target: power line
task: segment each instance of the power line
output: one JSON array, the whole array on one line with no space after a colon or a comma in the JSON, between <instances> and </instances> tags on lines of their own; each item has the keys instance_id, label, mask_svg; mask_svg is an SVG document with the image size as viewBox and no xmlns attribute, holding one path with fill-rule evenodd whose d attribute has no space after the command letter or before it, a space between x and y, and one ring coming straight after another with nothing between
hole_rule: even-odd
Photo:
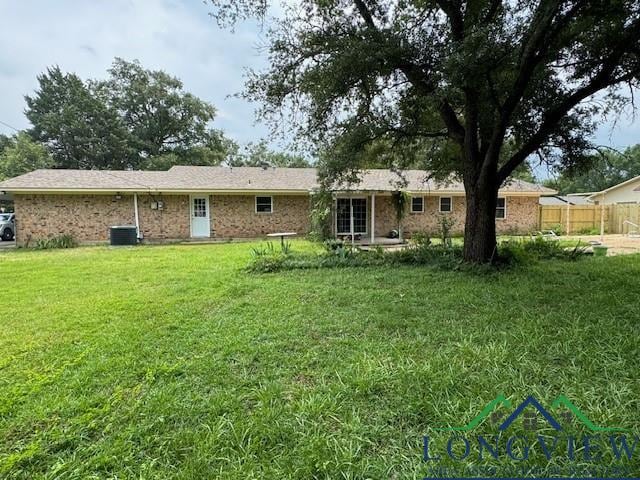
<instances>
[{"instance_id":1,"label":"power line","mask_svg":"<svg viewBox=\"0 0 640 480\"><path fill-rule=\"evenodd\" d=\"M11 125L0 120L0 124L1 124L17 132L20 132L20 130L16 128Z\"/></svg>"}]
</instances>

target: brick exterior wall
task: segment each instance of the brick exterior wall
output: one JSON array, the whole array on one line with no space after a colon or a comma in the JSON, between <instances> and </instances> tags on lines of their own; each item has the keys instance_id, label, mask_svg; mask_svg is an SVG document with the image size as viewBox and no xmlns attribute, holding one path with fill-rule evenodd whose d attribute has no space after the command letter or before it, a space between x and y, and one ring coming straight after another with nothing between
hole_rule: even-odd
<instances>
[{"instance_id":1,"label":"brick exterior wall","mask_svg":"<svg viewBox=\"0 0 640 480\"><path fill-rule=\"evenodd\" d=\"M426 232L431 235L435 235L439 230L439 215L446 215L454 220L452 230L454 234L463 234L466 214L466 201L464 196L452 196L452 212L439 214L439 196L424 196L424 213L411 213L409 203L407 213L403 221L403 232L409 238L413 232ZM538 197L506 197L506 219L496 219L496 228L498 233L514 233L525 234L537 229L538 221ZM375 202L375 236L385 237L390 231L398 229L395 210L391 197L387 195L376 195ZM367 196L367 235L370 235L371 197Z\"/></svg>"},{"instance_id":2,"label":"brick exterior wall","mask_svg":"<svg viewBox=\"0 0 640 480\"><path fill-rule=\"evenodd\" d=\"M122 195L120 199L116 199L115 195L15 195L16 225L16 240L18 245L24 245L29 241L66 234L72 235L78 242L100 242L109 240L109 227L115 225L135 225L133 195ZM170 196L156 197L140 194L138 198L140 229L145 239L156 240L188 238L190 233L189 196ZM152 201L164 201L164 210L151 210Z\"/></svg>"},{"instance_id":3,"label":"brick exterior wall","mask_svg":"<svg viewBox=\"0 0 640 480\"><path fill-rule=\"evenodd\" d=\"M403 221L403 230L408 237L414 232L426 232L432 235L439 231L439 215L446 215L454 220L452 231L456 234L463 234L466 214L466 199L462 196L452 196L452 211L448 213L439 213L439 196L424 197L424 213L411 213L409 204L407 213ZM496 219L496 229L498 233L514 233L525 234L536 230L538 225L538 197L506 197L506 219ZM395 210L390 196L376 196L375 203L375 236L385 236L390 231L398 228L395 218ZM370 197L368 207L370 210Z\"/></svg>"},{"instance_id":4,"label":"brick exterior wall","mask_svg":"<svg viewBox=\"0 0 640 480\"><path fill-rule=\"evenodd\" d=\"M79 242L108 240L108 227L112 225L125 225L134 223L133 202L132 198L123 196L120 200L116 200L114 196L108 195L21 195L15 194L14 201L16 216L16 243L21 246L33 241L65 234L71 235Z\"/></svg>"},{"instance_id":5,"label":"brick exterior wall","mask_svg":"<svg viewBox=\"0 0 640 480\"><path fill-rule=\"evenodd\" d=\"M133 195L122 195L119 200L113 195L15 195L15 206L17 222L16 242L21 246L36 240L67 234L72 235L78 242L106 242L109 238L109 227L115 225L135 225ZM309 198L305 196L273 196L273 213L255 213L255 196L228 195L224 196L210 196L211 238L252 238L279 231L294 231L301 235L307 234L310 228L309 215ZM153 196L138 194L138 206L141 232L146 241L190 239L190 197L186 195ZM163 210L153 210L150 204L155 201L161 201L165 204Z\"/></svg>"},{"instance_id":6,"label":"brick exterior wall","mask_svg":"<svg viewBox=\"0 0 640 480\"><path fill-rule=\"evenodd\" d=\"M119 200L112 195L33 195L15 194L17 244L21 246L38 239L70 234L80 242L108 242L110 225L134 225L133 195L123 195ZM273 213L255 213L255 195L210 195L211 238L253 238L280 231L292 231L304 236L310 229L310 198L305 195L273 195ZM138 197L140 228L146 241L155 241L185 239L190 238L190 197L186 195L151 196L141 193ZM503 220L496 220L498 233L527 233L538 228L538 197L507 197L506 204L507 217ZM438 196L425 197L425 213L407 213L403 223L405 234L409 237L413 232L424 231L434 235L438 230ZM378 195L375 202L375 236L385 236L389 231L397 228L391 196ZM454 220L453 232L461 233L464 227L465 197L455 196L453 200L453 211L449 214ZM367 196L367 231L370 227L371 198ZM155 210L151 208L152 201L163 201L164 210Z\"/></svg>"},{"instance_id":7,"label":"brick exterior wall","mask_svg":"<svg viewBox=\"0 0 640 480\"><path fill-rule=\"evenodd\" d=\"M163 241L164 240L187 239L190 235L190 197L186 195L170 195L160 196L138 195L138 205L140 224L140 228L144 239ZM151 204L157 201L163 201L163 210L152 209Z\"/></svg>"},{"instance_id":8,"label":"brick exterior wall","mask_svg":"<svg viewBox=\"0 0 640 480\"><path fill-rule=\"evenodd\" d=\"M310 198L305 195L273 195L272 203L273 213L255 213L255 196L234 195L218 196L211 196L211 214L212 236L223 238L247 238L264 236L269 233L288 231L295 232L299 235L306 235L310 229Z\"/></svg>"}]
</instances>

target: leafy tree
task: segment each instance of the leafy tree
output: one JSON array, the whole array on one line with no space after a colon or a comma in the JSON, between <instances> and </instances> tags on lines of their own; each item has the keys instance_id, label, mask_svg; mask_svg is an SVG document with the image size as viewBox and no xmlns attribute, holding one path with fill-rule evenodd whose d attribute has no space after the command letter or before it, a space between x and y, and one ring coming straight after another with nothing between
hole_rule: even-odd
<instances>
[{"instance_id":1,"label":"leafy tree","mask_svg":"<svg viewBox=\"0 0 640 480\"><path fill-rule=\"evenodd\" d=\"M240 152L228 161L230 166L262 166L298 168L311 167L310 161L301 156L280 152L271 151L265 141L260 143L247 145L244 152Z\"/></svg>"},{"instance_id":2,"label":"leafy tree","mask_svg":"<svg viewBox=\"0 0 640 480\"><path fill-rule=\"evenodd\" d=\"M0 134L0 154L8 147L12 145L12 138L9 136L2 134Z\"/></svg>"},{"instance_id":3,"label":"leafy tree","mask_svg":"<svg viewBox=\"0 0 640 480\"><path fill-rule=\"evenodd\" d=\"M181 81L162 71L145 70L137 61L129 62L116 58L106 80L83 80L73 73L63 73L59 67L52 67L38 77L39 88L34 95L26 97L27 105L26 116L33 125L32 136L49 148L59 168L102 168L125 169L168 168L175 164L218 165L235 148L233 142L225 138L221 131L210 128L209 124L215 118L215 107L184 90Z\"/></svg>"},{"instance_id":4,"label":"leafy tree","mask_svg":"<svg viewBox=\"0 0 640 480\"><path fill-rule=\"evenodd\" d=\"M530 164L526 162L524 162L514 169L511 175L511 177L515 179L522 180L532 183L536 183L537 180L533 171Z\"/></svg>"},{"instance_id":5,"label":"leafy tree","mask_svg":"<svg viewBox=\"0 0 640 480\"><path fill-rule=\"evenodd\" d=\"M636 0L534 0L510 1L432 0L303 0L287 8L283 18L276 21L269 38L270 68L249 77L245 97L262 102L261 117L281 125L283 114L291 113L299 135L319 147L334 149L321 166L327 180L355 176L366 162L364 146L383 138L398 148L411 149L426 144L434 145L433 151L442 153L425 158L424 167L440 176L461 176L466 190L465 260L484 263L493 258L496 250L495 212L498 190L532 154L550 164L569 167L583 163L593 147L590 141L599 114L623 108L629 101L621 88L638 86L640 25L640 3ZM209 0L218 19L227 24L249 16L265 16L267 0ZM501 154L506 143L514 148L509 155Z\"/></svg>"},{"instance_id":6,"label":"leafy tree","mask_svg":"<svg viewBox=\"0 0 640 480\"><path fill-rule=\"evenodd\" d=\"M640 175L640 144L627 148L624 152L610 151L605 151L600 154L593 155L590 162L585 164L589 168L584 168L577 171L562 172L556 179L546 181L545 185L555 189L562 193L597 192L608 188Z\"/></svg>"},{"instance_id":7,"label":"leafy tree","mask_svg":"<svg viewBox=\"0 0 640 480\"><path fill-rule=\"evenodd\" d=\"M39 88L33 96L25 96L27 107L25 114L33 126L30 133L34 139L43 143L50 150L58 168L125 168L129 166L133 153L129 146L129 136L123 123L116 113L92 93L91 89L74 73L63 73L58 66L47 69L44 74L38 76Z\"/></svg>"},{"instance_id":8,"label":"leafy tree","mask_svg":"<svg viewBox=\"0 0 640 480\"><path fill-rule=\"evenodd\" d=\"M109 71L109 78L105 81L92 82L92 86L99 98L103 99L108 106L118 113L131 136L132 147L141 158L170 154L183 158L189 156L194 147L219 147L220 132L209 128L209 124L215 117L215 108L208 103L185 91L180 80L162 71L145 70L138 61L129 62L117 57Z\"/></svg>"},{"instance_id":9,"label":"leafy tree","mask_svg":"<svg viewBox=\"0 0 640 480\"><path fill-rule=\"evenodd\" d=\"M34 142L28 134L24 132L20 132L13 137L7 137L6 146L0 153L0 179L5 179L21 175L37 169L53 167L54 163L46 148L41 144Z\"/></svg>"}]
</instances>

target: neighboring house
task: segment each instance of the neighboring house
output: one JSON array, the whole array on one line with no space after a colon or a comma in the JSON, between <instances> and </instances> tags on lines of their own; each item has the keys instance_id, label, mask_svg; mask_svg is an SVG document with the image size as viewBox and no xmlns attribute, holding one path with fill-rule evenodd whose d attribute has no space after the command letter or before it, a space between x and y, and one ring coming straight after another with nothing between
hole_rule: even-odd
<instances>
[{"instance_id":1,"label":"neighboring house","mask_svg":"<svg viewBox=\"0 0 640 480\"><path fill-rule=\"evenodd\" d=\"M640 176L638 176L599 192L593 192L586 198L591 202L598 204L604 203L605 205L616 204L633 204L640 203Z\"/></svg>"},{"instance_id":2,"label":"neighboring house","mask_svg":"<svg viewBox=\"0 0 640 480\"><path fill-rule=\"evenodd\" d=\"M19 246L36 239L68 234L82 242L107 241L110 227L116 225L138 225L139 237L152 241L198 238L250 238L283 231L297 232L300 236L309 232L311 196L318 186L316 169L305 168L215 167L177 166L165 172L146 171L38 170L0 183L0 190L13 194L17 221L17 242ZM370 170L363 173L359 183L335 189L332 215L333 232L338 235L353 231L367 240L385 236L397 227L391 193L398 190L399 175L388 170ZM411 201L402 228L408 236L417 231L437 232L439 215L449 215L454 221L454 231L463 231L465 215L464 187L458 182L438 183L427 179L424 171L403 172L405 182L400 189L411 195ZM500 189L496 215L498 232L526 232L537 229L539 196L555 191L515 179Z\"/></svg>"},{"instance_id":3,"label":"neighboring house","mask_svg":"<svg viewBox=\"0 0 640 480\"><path fill-rule=\"evenodd\" d=\"M539 199L539 204L543 206L567 206L567 204L572 205L592 205L592 202L588 201L586 197L582 195L576 194L570 194L568 195L561 195L541 196Z\"/></svg>"}]
</instances>

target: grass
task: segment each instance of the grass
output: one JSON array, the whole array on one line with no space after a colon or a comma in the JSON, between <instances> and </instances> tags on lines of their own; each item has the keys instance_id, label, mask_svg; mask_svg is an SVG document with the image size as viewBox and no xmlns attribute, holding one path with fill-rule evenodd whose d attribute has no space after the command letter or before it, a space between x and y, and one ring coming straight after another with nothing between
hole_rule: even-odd
<instances>
[{"instance_id":1,"label":"grass","mask_svg":"<svg viewBox=\"0 0 640 480\"><path fill-rule=\"evenodd\" d=\"M637 298L640 287L640 255L590 259L580 262L545 262L498 274L481 275L413 267L385 267L295 271L258 275L244 272L252 244L215 245L120 248L93 247L54 251L17 251L0 254L4 317L0 331L0 478L89 478L272 479L293 478L391 479L423 478L432 466L422 461L422 435L442 436L437 427L466 424L501 392L516 403L533 394L547 405L560 394L568 396L596 425L640 428L640 327ZM548 468L569 464L561 458L548 463L539 453L526 464ZM640 472L638 450L632 462L623 463L636 475ZM314 249L309 243L293 242L295 251ZM490 433L496 429L485 421L478 431ZM511 433L524 433L519 422ZM500 459L499 465L523 464Z\"/></svg>"}]
</instances>

